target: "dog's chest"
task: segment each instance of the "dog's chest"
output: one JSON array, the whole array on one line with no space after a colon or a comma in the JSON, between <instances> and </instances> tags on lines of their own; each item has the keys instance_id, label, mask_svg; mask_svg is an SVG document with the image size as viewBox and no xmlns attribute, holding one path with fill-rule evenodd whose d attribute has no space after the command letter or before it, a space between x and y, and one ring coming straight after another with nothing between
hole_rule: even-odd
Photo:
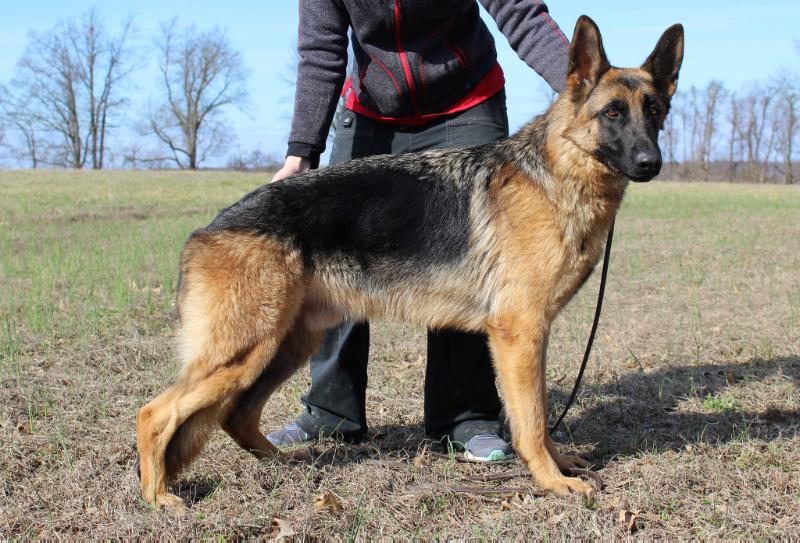
<instances>
[{"instance_id":1,"label":"dog's chest","mask_svg":"<svg viewBox=\"0 0 800 543\"><path fill-rule=\"evenodd\" d=\"M563 256L562 266L557 283L557 287L554 291L554 301L559 309L581 288L591 274L599 260L600 254L607 230L608 229L596 226L587 233L573 237L565 236L563 248Z\"/></svg>"}]
</instances>

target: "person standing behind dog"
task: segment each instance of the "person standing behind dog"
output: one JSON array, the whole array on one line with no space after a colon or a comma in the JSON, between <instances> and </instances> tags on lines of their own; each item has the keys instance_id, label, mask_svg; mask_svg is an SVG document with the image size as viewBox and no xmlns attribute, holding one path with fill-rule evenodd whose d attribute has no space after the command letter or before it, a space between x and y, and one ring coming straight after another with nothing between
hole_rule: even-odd
<instances>
[{"instance_id":1,"label":"person standing behind dog","mask_svg":"<svg viewBox=\"0 0 800 543\"><path fill-rule=\"evenodd\" d=\"M317 168L340 95L346 96L346 109L338 118L330 165L376 154L393 154L490 143L508 137L503 71L497 61L493 38L480 17L477 0L385 0L366 2L351 0L301 0L298 44L299 60L293 120L286 160L272 181ZM500 460L510 452L510 447L500 436L500 403L485 335L448 330L428 330L424 410L425 431L432 438L448 437L463 448L467 457L476 460ZM327 332L319 352L310 359L312 386L302 399L305 409L294 422L266 436L275 445L297 444L327 434L354 441L367 433L365 405L369 338L369 323L347 322ZM569 44L542 1L530 0L480 0L518 55L558 92L565 84ZM356 62L345 81L349 30Z\"/></svg>"}]
</instances>

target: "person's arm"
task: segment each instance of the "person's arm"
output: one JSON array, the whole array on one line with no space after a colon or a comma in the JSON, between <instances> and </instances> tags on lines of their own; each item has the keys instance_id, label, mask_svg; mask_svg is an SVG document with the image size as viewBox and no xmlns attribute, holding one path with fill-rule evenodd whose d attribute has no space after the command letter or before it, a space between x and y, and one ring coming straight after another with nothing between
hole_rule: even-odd
<instances>
[{"instance_id":1,"label":"person's arm","mask_svg":"<svg viewBox=\"0 0 800 543\"><path fill-rule=\"evenodd\" d=\"M293 174L303 172L318 165L320 155L324 150L328 132L346 75L349 17L340 0L301 0L300 4L298 46L299 60L297 70L294 111L286 161L272 179L276 181Z\"/></svg>"},{"instance_id":2,"label":"person's arm","mask_svg":"<svg viewBox=\"0 0 800 543\"><path fill-rule=\"evenodd\" d=\"M541 75L553 89L559 92L564 89L567 69L569 42L564 34L550 16L547 7L544 2L533 0L480 0L481 3L495 20L500 30L507 38L511 46L521 59Z\"/></svg>"}]
</instances>

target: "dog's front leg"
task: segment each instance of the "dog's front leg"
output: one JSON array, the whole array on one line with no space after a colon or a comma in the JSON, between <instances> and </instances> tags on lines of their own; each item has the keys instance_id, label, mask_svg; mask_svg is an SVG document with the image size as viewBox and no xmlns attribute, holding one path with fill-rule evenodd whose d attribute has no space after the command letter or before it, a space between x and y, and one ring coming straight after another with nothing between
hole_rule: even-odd
<instances>
[{"instance_id":1,"label":"dog's front leg","mask_svg":"<svg viewBox=\"0 0 800 543\"><path fill-rule=\"evenodd\" d=\"M501 391L510 421L515 451L526 464L541 487L563 495L572 492L579 492L589 497L593 489L579 478L563 476L550 450L546 424L545 384L542 365L549 323L543 316L512 314L503 314L492 319L486 324Z\"/></svg>"},{"instance_id":2,"label":"dog's front leg","mask_svg":"<svg viewBox=\"0 0 800 543\"><path fill-rule=\"evenodd\" d=\"M580 469L587 468L591 463L586 460L577 456L560 454L557 447L550 437L549 432L545 432L545 443L548 450L558 466L563 471L568 471L572 469ZM549 332L545 336L542 347L541 362L539 367L540 375L541 398L545 420L549 405L546 381L547 353L548 348Z\"/></svg>"}]
</instances>

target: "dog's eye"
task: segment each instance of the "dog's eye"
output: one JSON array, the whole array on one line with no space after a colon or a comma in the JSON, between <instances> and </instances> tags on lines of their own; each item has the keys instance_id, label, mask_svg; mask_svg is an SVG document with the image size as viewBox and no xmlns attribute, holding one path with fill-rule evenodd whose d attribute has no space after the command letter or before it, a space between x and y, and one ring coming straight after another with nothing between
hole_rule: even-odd
<instances>
[{"instance_id":1,"label":"dog's eye","mask_svg":"<svg viewBox=\"0 0 800 543\"><path fill-rule=\"evenodd\" d=\"M648 109L650 115L654 117L656 117L660 114L660 110L658 107L654 106L650 106Z\"/></svg>"},{"instance_id":2,"label":"dog's eye","mask_svg":"<svg viewBox=\"0 0 800 543\"><path fill-rule=\"evenodd\" d=\"M618 118L620 115L620 110L615 108L610 108L605 111L605 115L609 118L614 119Z\"/></svg>"}]
</instances>

